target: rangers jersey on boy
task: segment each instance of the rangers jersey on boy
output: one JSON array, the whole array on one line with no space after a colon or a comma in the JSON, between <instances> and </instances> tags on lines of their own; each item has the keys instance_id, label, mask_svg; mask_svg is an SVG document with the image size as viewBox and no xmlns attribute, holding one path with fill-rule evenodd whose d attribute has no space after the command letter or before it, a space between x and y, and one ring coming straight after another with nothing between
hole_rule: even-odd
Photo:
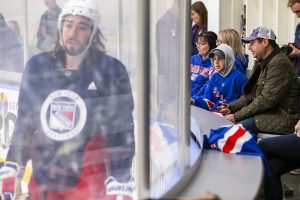
<instances>
[{"instance_id":1,"label":"rangers jersey on boy","mask_svg":"<svg viewBox=\"0 0 300 200\"><path fill-rule=\"evenodd\" d=\"M244 86L247 80L247 77L241 73L236 69L234 69L225 77L221 76L219 73L215 73L208 82L207 85L204 96L200 96L197 98L195 98L195 105L204 109L214 111L218 111L217 107L221 105L223 103L230 103L238 99L242 94Z\"/></svg>"},{"instance_id":2,"label":"rangers jersey on boy","mask_svg":"<svg viewBox=\"0 0 300 200\"><path fill-rule=\"evenodd\" d=\"M217 70L217 72L212 75L211 79L207 81L205 89L203 93L197 93L192 97L195 101L195 105L202 108L213 111L218 111L217 107L225 103L229 103L234 101L238 99L242 94L244 86L247 80L247 77L236 69L234 65L235 61L234 55L233 51L231 47L225 44L221 44L216 48L211 51L210 56L214 56L214 51L219 51L223 52L224 56L224 65L222 69Z\"/></svg>"}]
</instances>

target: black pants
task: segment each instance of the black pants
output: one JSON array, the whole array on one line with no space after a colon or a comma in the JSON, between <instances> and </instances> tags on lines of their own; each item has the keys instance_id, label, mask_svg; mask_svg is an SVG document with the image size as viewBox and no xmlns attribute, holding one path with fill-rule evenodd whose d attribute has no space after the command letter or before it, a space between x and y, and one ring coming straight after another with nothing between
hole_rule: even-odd
<instances>
[{"instance_id":1,"label":"black pants","mask_svg":"<svg viewBox=\"0 0 300 200\"><path fill-rule=\"evenodd\" d=\"M270 168L272 173L272 177L265 177L264 185L264 189L265 195L266 200L281 200L283 196L282 186L281 181L281 175L282 175L292 170L296 169L300 167L300 137L294 134L289 134L291 135L286 135L263 139L259 143L259 145L263 151L268 160Z\"/></svg>"},{"instance_id":2,"label":"black pants","mask_svg":"<svg viewBox=\"0 0 300 200\"><path fill-rule=\"evenodd\" d=\"M257 134L259 131L257 127L256 126L254 118L248 118L246 119L241 121L238 123L242 124L245 129L249 131L253 134Z\"/></svg>"}]
</instances>

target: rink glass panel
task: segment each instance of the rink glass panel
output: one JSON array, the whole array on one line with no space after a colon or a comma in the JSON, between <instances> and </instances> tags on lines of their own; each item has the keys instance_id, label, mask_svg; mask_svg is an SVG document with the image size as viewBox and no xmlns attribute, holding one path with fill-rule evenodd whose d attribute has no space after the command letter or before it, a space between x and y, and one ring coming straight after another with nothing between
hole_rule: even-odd
<instances>
[{"instance_id":1,"label":"rink glass panel","mask_svg":"<svg viewBox=\"0 0 300 200\"><path fill-rule=\"evenodd\" d=\"M180 19L183 13L182 6L176 4L177 1L151 1L150 20L150 50L151 54L150 61L150 129L149 138L144 138L150 141L150 182L149 195L152 197L159 197L171 188L182 176L180 168L180 136L179 134L182 118L179 114L179 109L182 103L179 99L180 93L180 69L182 62L182 51L181 40L183 40L183 23ZM0 117L2 121L0 129L1 140L0 151L1 160L5 160L10 144L17 117L19 89L23 71L28 60L33 56L43 52L37 46L37 32L41 16L46 9L43 1L37 0L12 0L10 1L0 2L0 11L4 16L6 21L15 20L19 23L20 29L20 36L18 36L18 41L20 45L20 49L14 50L15 46L8 43L6 47L7 51L13 50L11 54L6 54L5 59L2 55L0 69L2 74L0 84L1 103L4 109L1 113ZM120 60L126 68L131 85L133 98L136 105L137 94L137 81L136 68L141 66L136 66L137 49L136 40L137 36L136 29L136 1L132 0L115 0L111 1L97 0L101 17L99 28L103 34L107 54ZM29 181L31 170L31 162L28 162L26 174L23 178L22 187L22 192L28 192L27 185ZM137 166L134 158L132 170L132 175L135 179ZM17 58L21 58L12 63L20 62L16 67L7 63ZM63 6L66 0L56 0L59 7ZM136 106L132 113L135 124L137 114ZM112 114L119 110L111 110ZM137 185L135 189L140 189ZM49 85L53 84L49 81Z\"/></svg>"}]
</instances>

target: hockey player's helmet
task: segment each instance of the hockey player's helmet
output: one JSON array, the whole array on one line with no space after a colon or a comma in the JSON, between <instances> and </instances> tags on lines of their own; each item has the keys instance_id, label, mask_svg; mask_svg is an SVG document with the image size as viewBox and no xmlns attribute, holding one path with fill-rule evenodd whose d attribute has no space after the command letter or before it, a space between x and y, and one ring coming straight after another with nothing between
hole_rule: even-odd
<instances>
[{"instance_id":1,"label":"hockey player's helmet","mask_svg":"<svg viewBox=\"0 0 300 200\"><path fill-rule=\"evenodd\" d=\"M59 42L64 49L64 45L62 41L62 23L66 15L76 15L85 17L89 19L93 22L93 30L89 40L88 44L84 50L78 55L81 55L87 51L91 45L92 43L93 38L97 31L100 19L100 16L96 0L69 0L63 7L58 19L58 27L60 39Z\"/></svg>"},{"instance_id":2,"label":"hockey player's helmet","mask_svg":"<svg viewBox=\"0 0 300 200\"><path fill-rule=\"evenodd\" d=\"M61 24L65 15L76 15L83 16L93 21L93 34L95 33L98 27L100 19L100 16L96 0L70 0L63 6L62 11L59 16L58 21L58 27L59 31L61 28Z\"/></svg>"}]
</instances>

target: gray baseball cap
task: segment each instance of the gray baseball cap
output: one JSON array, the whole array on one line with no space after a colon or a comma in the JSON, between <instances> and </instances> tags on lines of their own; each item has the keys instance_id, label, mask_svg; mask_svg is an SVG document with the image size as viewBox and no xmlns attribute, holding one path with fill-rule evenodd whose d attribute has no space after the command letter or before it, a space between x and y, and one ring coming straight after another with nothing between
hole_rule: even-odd
<instances>
[{"instance_id":1,"label":"gray baseball cap","mask_svg":"<svg viewBox=\"0 0 300 200\"><path fill-rule=\"evenodd\" d=\"M225 55L224 52L218 49L214 49L210 51L212 52L209 53L209 57L212 58L216 55L217 57L221 59L225 59Z\"/></svg>"},{"instance_id":2,"label":"gray baseball cap","mask_svg":"<svg viewBox=\"0 0 300 200\"><path fill-rule=\"evenodd\" d=\"M258 38L265 38L271 40L276 40L276 36L274 32L271 28L262 26L260 26L253 30L253 31L250 36L242 38L242 41L245 43L249 43L254 40Z\"/></svg>"}]
</instances>

